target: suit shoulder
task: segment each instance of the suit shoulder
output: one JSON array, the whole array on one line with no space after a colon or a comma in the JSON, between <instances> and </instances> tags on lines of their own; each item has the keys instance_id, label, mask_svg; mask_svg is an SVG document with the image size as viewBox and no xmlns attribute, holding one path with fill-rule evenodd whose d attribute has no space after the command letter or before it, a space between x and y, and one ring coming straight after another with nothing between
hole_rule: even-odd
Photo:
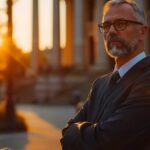
<instances>
[{"instance_id":1,"label":"suit shoulder","mask_svg":"<svg viewBox=\"0 0 150 150\"><path fill-rule=\"evenodd\" d=\"M106 73L108 74L104 74L98 77L94 80L92 85L95 86L99 85L106 82L110 76L112 74L110 73Z\"/></svg>"},{"instance_id":2,"label":"suit shoulder","mask_svg":"<svg viewBox=\"0 0 150 150\"><path fill-rule=\"evenodd\" d=\"M96 78L94 81L95 82L102 80L108 79L110 77L111 73L112 72L105 74L104 74Z\"/></svg>"}]
</instances>

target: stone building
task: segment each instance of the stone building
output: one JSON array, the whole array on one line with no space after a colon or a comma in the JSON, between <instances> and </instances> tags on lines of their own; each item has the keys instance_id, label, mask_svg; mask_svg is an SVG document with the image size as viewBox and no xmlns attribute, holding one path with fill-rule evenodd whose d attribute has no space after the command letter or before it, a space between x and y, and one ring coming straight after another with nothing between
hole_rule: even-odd
<instances>
[{"instance_id":1,"label":"stone building","mask_svg":"<svg viewBox=\"0 0 150 150\"><path fill-rule=\"evenodd\" d=\"M98 28L97 26L100 21L102 10L104 3L108 0L65 0L66 6L66 36L67 34L66 41L66 47L62 50L59 46L60 41L59 32L60 21L59 20L59 0L53 0L53 42L53 47L52 58L53 58L51 62L52 65L54 70L59 70L60 68L67 67L73 68L78 70L87 69L85 70L93 69L104 70L110 68L112 62L105 53L104 46L103 47L102 37L100 32L98 32ZM148 0L137 0L140 4L142 6L146 8L147 15L148 14L150 14L150 1ZM147 51L149 51L150 45L149 38L150 40L150 33L149 31L146 46Z\"/></svg>"}]
</instances>

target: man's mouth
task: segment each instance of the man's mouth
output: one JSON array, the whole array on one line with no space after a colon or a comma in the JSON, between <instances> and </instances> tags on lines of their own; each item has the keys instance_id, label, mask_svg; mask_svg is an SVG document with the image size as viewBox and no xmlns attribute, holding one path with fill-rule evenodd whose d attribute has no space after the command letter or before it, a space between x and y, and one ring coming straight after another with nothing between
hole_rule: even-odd
<instances>
[{"instance_id":1,"label":"man's mouth","mask_svg":"<svg viewBox=\"0 0 150 150\"><path fill-rule=\"evenodd\" d=\"M119 47L123 44L119 41L111 41L109 42L110 46L115 46Z\"/></svg>"}]
</instances>

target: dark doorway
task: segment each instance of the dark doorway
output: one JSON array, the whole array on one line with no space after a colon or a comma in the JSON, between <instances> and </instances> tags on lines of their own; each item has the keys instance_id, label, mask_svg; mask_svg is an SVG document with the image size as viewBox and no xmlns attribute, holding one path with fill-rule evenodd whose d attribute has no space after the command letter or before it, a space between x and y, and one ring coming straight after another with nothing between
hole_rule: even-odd
<instances>
[{"instance_id":1,"label":"dark doorway","mask_svg":"<svg viewBox=\"0 0 150 150\"><path fill-rule=\"evenodd\" d=\"M89 39L89 59L90 57L89 61L90 65L94 65L95 61L94 56L94 41L92 36L90 36Z\"/></svg>"}]
</instances>

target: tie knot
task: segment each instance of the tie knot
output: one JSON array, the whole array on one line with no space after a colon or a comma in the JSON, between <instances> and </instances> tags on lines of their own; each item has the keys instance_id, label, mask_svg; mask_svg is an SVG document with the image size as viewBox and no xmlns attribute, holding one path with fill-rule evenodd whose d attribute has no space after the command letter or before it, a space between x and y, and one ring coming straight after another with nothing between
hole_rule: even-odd
<instances>
[{"instance_id":1,"label":"tie knot","mask_svg":"<svg viewBox=\"0 0 150 150\"><path fill-rule=\"evenodd\" d=\"M116 71L112 74L111 79L111 81L109 81L113 84L115 84L120 78L120 76L118 71Z\"/></svg>"}]
</instances>

